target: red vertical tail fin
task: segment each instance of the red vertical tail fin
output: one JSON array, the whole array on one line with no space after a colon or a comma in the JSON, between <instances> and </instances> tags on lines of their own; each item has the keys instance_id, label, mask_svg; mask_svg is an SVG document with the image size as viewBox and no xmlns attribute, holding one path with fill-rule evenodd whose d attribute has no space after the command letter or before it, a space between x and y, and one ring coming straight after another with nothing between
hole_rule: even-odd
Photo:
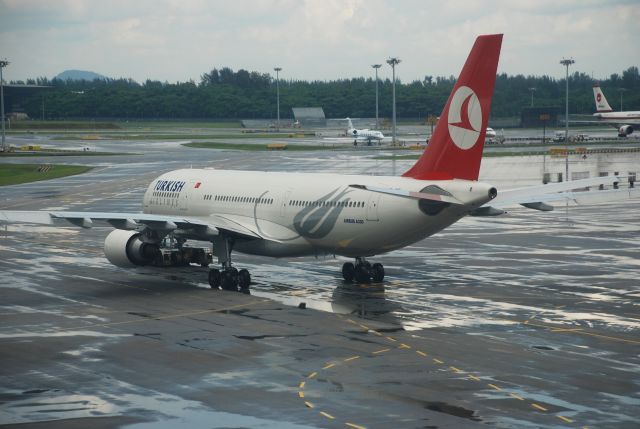
<instances>
[{"instance_id":1,"label":"red vertical tail fin","mask_svg":"<svg viewBox=\"0 0 640 429\"><path fill-rule=\"evenodd\" d=\"M450 96L440 116L440 120L428 145L421 157L403 176L423 180L442 180L456 178L471 180L477 180L479 172L495 81L503 34L478 36Z\"/></svg>"}]
</instances>

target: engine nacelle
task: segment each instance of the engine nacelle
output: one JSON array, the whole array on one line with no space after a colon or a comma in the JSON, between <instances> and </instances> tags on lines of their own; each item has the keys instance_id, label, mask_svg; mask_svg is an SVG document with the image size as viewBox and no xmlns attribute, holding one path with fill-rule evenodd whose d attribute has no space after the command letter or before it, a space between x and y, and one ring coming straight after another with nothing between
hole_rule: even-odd
<instances>
[{"instance_id":1,"label":"engine nacelle","mask_svg":"<svg viewBox=\"0 0 640 429\"><path fill-rule=\"evenodd\" d=\"M618 136L621 137L625 137L633 133L634 130L632 126L630 125L624 125L619 128L619 132Z\"/></svg>"},{"instance_id":2,"label":"engine nacelle","mask_svg":"<svg viewBox=\"0 0 640 429\"><path fill-rule=\"evenodd\" d=\"M152 243L145 243L141 238L141 234L137 231L115 229L105 238L104 250L106 258L113 264L120 267L130 267L147 265L153 262L159 252L159 245Z\"/></svg>"}]
</instances>

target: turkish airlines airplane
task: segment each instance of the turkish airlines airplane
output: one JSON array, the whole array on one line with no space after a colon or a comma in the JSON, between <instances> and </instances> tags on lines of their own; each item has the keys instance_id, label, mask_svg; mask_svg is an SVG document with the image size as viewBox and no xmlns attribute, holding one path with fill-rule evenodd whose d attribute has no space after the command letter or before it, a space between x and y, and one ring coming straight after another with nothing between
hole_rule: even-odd
<instances>
[{"instance_id":1,"label":"turkish airlines airplane","mask_svg":"<svg viewBox=\"0 0 640 429\"><path fill-rule=\"evenodd\" d=\"M625 137L633 133L635 127L640 126L640 111L626 111L614 112L607 101L599 85L594 83L593 88L594 98L596 106L596 112L593 116L597 118L601 121L612 125L618 129L618 137Z\"/></svg>"},{"instance_id":2,"label":"turkish airlines airplane","mask_svg":"<svg viewBox=\"0 0 640 429\"><path fill-rule=\"evenodd\" d=\"M478 177L503 35L487 35L478 37L441 115L448 125L438 127L420 159L400 177L382 176L184 169L167 172L151 182L143 197L143 213L120 213L41 211L0 211L0 221L51 224L54 220L63 219L77 226L88 228L96 221L105 222L116 228L106 238L104 246L105 255L110 262L120 267L184 265L192 263L208 266L211 256L208 249L185 246L187 239L212 242L212 254L218 257L219 268L210 268L208 278L211 287L235 290L249 288L251 277L246 269L237 270L232 264L232 251L275 257L292 257L325 254L355 258L341 267L345 282L382 282L386 274L381 263L370 263L367 258L408 246L442 230L468 215L494 215L505 213L498 206L518 204L537 210L552 210L545 202L567 198L558 192L593 185L614 183L619 179L609 176L507 191L498 196L495 186L477 181Z\"/></svg>"},{"instance_id":3,"label":"turkish airlines airplane","mask_svg":"<svg viewBox=\"0 0 640 429\"><path fill-rule=\"evenodd\" d=\"M346 118L348 122L348 135L353 136L354 138L354 143L357 143L357 141L365 141L369 144L371 144L372 140L380 141L384 139L384 136L382 132L376 130L362 129L358 129L354 128L351 118Z\"/></svg>"}]
</instances>

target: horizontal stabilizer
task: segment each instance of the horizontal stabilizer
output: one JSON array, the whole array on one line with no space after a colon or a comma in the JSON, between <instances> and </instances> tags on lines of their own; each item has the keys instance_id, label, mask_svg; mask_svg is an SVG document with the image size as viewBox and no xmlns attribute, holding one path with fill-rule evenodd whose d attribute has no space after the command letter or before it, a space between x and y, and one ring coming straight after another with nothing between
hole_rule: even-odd
<instances>
[{"instance_id":1,"label":"horizontal stabilizer","mask_svg":"<svg viewBox=\"0 0 640 429\"><path fill-rule=\"evenodd\" d=\"M484 206L474 210L469 214L472 216L476 216L480 217L489 216L496 216L504 214L506 211L490 206Z\"/></svg>"},{"instance_id":2,"label":"horizontal stabilizer","mask_svg":"<svg viewBox=\"0 0 640 429\"><path fill-rule=\"evenodd\" d=\"M536 210L543 211L553 211L554 207L550 205L543 202L532 202L528 203L522 203L521 205L524 207Z\"/></svg>"},{"instance_id":3,"label":"horizontal stabilizer","mask_svg":"<svg viewBox=\"0 0 640 429\"><path fill-rule=\"evenodd\" d=\"M570 191L596 186L602 185L606 186L611 185L615 185L622 180L622 176L604 176L556 183L552 183L515 189L501 190L498 196L490 204L495 207L504 207L534 203L538 203L571 199Z\"/></svg>"},{"instance_id":4,"label":"horizontal stabilizer","mask_svg":"<svg viewBox=\"0 0 640 429\"><path fill-rule=\"evenodd\" d=\"M394 188L384 188L371 186L353 184L348 187L391 195L419 200L426 200L444 202L452 204L461 205L463 203L454 197L450 196L406 190Z\"/></svg>"}]
</instances>

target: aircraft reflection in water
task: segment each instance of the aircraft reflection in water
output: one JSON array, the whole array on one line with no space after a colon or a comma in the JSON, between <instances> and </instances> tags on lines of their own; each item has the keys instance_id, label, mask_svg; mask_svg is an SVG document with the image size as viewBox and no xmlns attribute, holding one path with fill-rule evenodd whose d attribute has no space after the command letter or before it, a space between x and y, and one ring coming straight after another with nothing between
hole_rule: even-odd
<instances>
[{"instance_id":1,"label":"aircraft reflection in water","mask_svg":"<svg viewBox=\"0 0 640 429\"><path fill-rule=\"evenodd\" d=\"M352 315L356 317L371 319L382 322L395 324L399 325L400 323L394 313L402 309L398 303L387 299L385 286L382 284L347 284L339 284L333 291L331 298L331 308L333 312L337 314Z\"/></svg>"}]
</instances>

